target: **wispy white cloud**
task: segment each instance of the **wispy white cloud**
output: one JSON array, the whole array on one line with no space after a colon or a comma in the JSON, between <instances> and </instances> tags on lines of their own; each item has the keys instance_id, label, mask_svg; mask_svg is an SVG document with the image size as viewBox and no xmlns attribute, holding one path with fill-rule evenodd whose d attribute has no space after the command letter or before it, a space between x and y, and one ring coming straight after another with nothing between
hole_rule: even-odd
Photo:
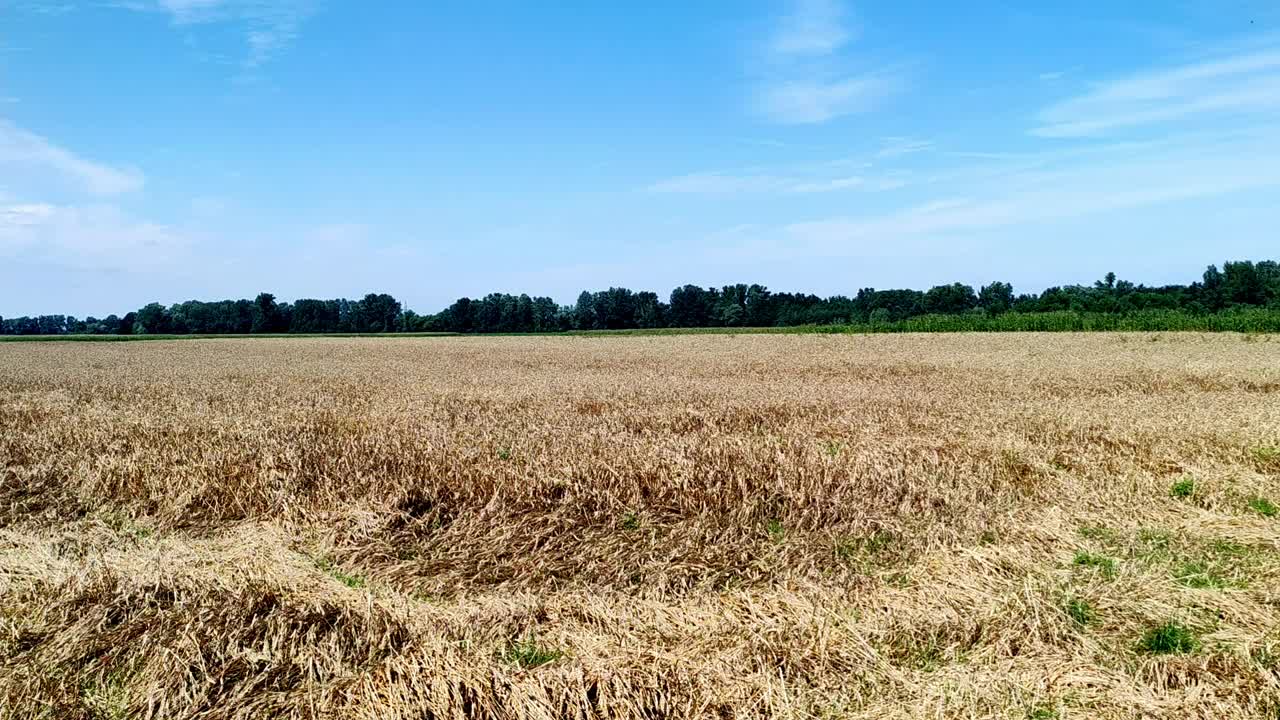
<instances>
[{"instance_id":1,"label":"wispy white cloud","mask_svg":"<svg viewBox=\"0 0 1280 720\"><path fill-rule=\"evenodd\" d=\"M828 55L838 50L851 40L856 33L848 26L848 10L837 0L795 0L790 11L783 19L770 44L770 48L776 55Z\"/></svg>"},{"instance_id":2,"label":"wispy white cloud","mask_svg":"<svg viewBox=\"0 0 1280 720\"><path fill-rule=\"evenodd\" d=\"M789 188L789 192L802 193L821 193L866 187L868 184L865 178L857 176L848 176L813 182L802 182L794 184Z\"/></svg>"},{"instance_id":3,"label":"wispy white cloud","mask_svg":"<svg viewBox=\"0 0 1280 720\"><path fill-rule=\"evenodd\" d=\"M878 191L898 188L905 184L902 178L891 176L869 178L858 175L832 175L811 173L804 175L716 172L702 172L668 178L655 183L646 188L648 192L666 194L720 195L743 194L812 194L854 190L869 191Z\"/></svg>"},{"instance_id":4,"label":"wispy white cloud","mask_svg":"<svg viewBox=\"0 0 1280 720\"><path fill-rule=\"evenodd\" d=\"M121 168L91 160L34 133L0 119L0 255L73 269L97 270L151 268L171 265L190 245L185 234L169 226L137 218L117 205L102 201L103 196L127 195L144 187L143 173L133 168Z\"/></svg>"},{"instance_id":5,"label":"wispy white cloud","mask_svg":"<svg viewBox=\"0 0 1280 720\"><path fill-rule=\"evenodd\" d=\"M890 73L869 73L841 79L795 79L776 82L764 88L758 98L759 107L766 116L775 121L790 124L811 124L824 123L841 116L867 111L877 106L901 87L900 77Z\"/></svg>"},{"instance_id":6,"label":"wispy white cloud","mask_svg":"<svg viewBox=\"0 0 1280 720\"><path fill-rule=\"evenodd\" d=\"M1035 136L1058 138L1099 136L1123 129L1154 125L1192 117L1229 113L1273 113L1280 109L1280 48L1250 50L1215 59L1168 68L1146 71L1098 84L1085 93L1050 106L1039 115L1040 124L1031 131Z\"/></svg>"},{"instance_id":7,"label":"wispy white cloud","mask_svg":"<svg viewBox=\"0 0 1280 720\"><path fill-rule=\"evenodd\" d=\"M778 191L784 189L789 182L784 178L768 175L719 173L714 171L683 175L662 180L649 186L648 191L658 193L695 194L725 194Z\"/></svg>"},{"instance_id":8,"label":"wispy white cloud","mask_svg":"<svg viewBox=\"0 0 1280 720\"><path fill-rule=\"evenodd\" d=\"M820 161L803 163L786 163L767 166L751 166L735 169L720 169L688 173L661 179L645 187L646 192L666 194L717 195L744 194L804 195L845 191L877 192L899 189L920 179L917 170L894 166L891 159L905 155L923 152L934 147L931 141L902 137L887 137L880 140L879 149L871 149L843 156L833 156Z\"/></svg>"},{"instance_id":9,"label":"wispy white cloud","mask_svg":"<svg viewBox=\"0 0 1280 720\"><path fill-rule=\"evenodd\" d=\"M79 189L95 195L110 195L126 193L140 189L144 182L143 174L135 168L119 168L89 160L51 142L45 138L0 119L0 185L12 178L16 185L27 185L36 179L34 174L48 174L58 177Z\"/></svg>"},{"instance_id":10,"label":"wispy white cloud","mask_svg":"<svg viewBox=\"0 0 1280 720\"><path fill-rule=\"evenodd\" d=\"M912 238L945 244L949 239L969 233L1014 226L1033 227L1094 214L1154 206L1180 201L1280 186L1280 130L1264 129L1227 138L1191 136L1166 143L1142 146L1112 145L1106 150L1084 156L1079 161L1028 170L1018 164L1007 174L993 174L988 167L954 171L937 199L870 216L828 218L789 224L779 229L782 245L836 253L861 253L872 247Z\"/></svg>"},{"instance_id":11,"label":"wispy white cloud","mask_svg":"<svg viewBox=\"0 0 1280 720\"><path fill-rule=\"evenodd\" d=\"M0 228L10 228L27 227L41 223L51 216L57 208L49 204L37 203L32 204L0 205Z\"/></svg>"},{"instance_id":12,"label":"wispy white cloud","mask_svg":"<svg viewBox=\"0 0 1280 720\"><path fill-rule=\"evenodd\" d=\"M316 0L125 0L116 6L128 9L168 14L175 26L183 27L210 24L227 24L240 26L247 49L243 64L248 70L262 65L297 40L303 21L315 11Z\"/></svg>"},{"instance_id":13,"label":"wispy white cloud","mask_svg":"<svg viewBox=\"0 0 1280 720\"><path fill-rule=\"evenodd\" d=\"M203 15L230 4L230 0L157 0L157 5L162 9L172 14L177 22L190 22Z\"/></svg>"},{"instance_id":14,"label":"wispy white cloud","mask_svg":"<svg viewBox=\"0 0 1280 720\"><path fill-rule=\"evenodd\" d=\"M190 245L189 239L173 228L135 218L114 205L55 205L44 202L0 206L0 255L24 257L57 264L64 267L102 270L151 268L172 265Z\"/></svg>"},{"instance_id":15,"label":"wispy white cloud","mask_svg":"<svg viewBox=\"0 0 1280 720\"><path fill-rule=\"evenodd\" d=\"M877 153L878 158L887 158L922 152L933 148L934 143L930 141L904 137L891 137L883 139L881 148Z\"/></svg>"},{"instance_id":16,"label":"wispy white cloud","mask_svg":"<svg viewBox=\"0 0 1280 720\"><path fill-rule=\"evenodd\" d=\"M52 0L27 0L12 3L11 7L21 11L45 15L60 15L68 13L76 9L74 4L67 2L56 2Z\"/></svg>"},{"instance_id":17,"label":"wispy white cloud","mask_svg":"<svg viewBox=\"0 0 1280 720\"><path fill-rule=\"evenodd\" d=\"M768 120L786 124L809 124L824 123L839 117L874 109L905 85L901 69L856 61L844 50L857 34L845 6L837 0L792 0L790 12L784 16L766 45L760 64L763 69L755 94L755 109Z\"/></svg>"}]
</instances>

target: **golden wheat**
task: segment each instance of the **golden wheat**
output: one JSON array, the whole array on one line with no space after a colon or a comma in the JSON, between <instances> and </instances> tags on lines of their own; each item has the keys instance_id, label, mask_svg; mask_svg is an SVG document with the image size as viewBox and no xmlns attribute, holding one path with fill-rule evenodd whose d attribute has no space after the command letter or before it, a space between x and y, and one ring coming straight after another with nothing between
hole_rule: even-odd
<instances>
[{"instance_id":1,"label":"golden wheat","mask_svg":"<svg viewBox=\"0 0 1280 720\"><path fill-rule=\"evenodd\" d=\"M754 336L218 340L105 344L0 344L0 718L688 718L703 717L996 718L1273 718L1280 707L1280 520L1267 514L1280 499L1280 343L1231 334Z\"/></svg>"}]
</instances>

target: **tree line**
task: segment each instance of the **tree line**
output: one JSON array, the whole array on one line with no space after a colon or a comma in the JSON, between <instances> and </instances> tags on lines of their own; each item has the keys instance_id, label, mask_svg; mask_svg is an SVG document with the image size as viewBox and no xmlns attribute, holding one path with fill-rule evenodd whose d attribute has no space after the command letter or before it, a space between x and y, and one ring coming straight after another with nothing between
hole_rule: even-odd
<instances>
[{"instance_id":1,"label":"tree line","mask_svg":"<svg viewBox=\"0 0 1280 720\"><path fill-rule=\"evenodd\" d=\"M416 314L390 295L371 293L359 300L300 299L291 303L278 301L271 293L261 293L254 300L190 301L166 306L156 302L120 316L78 318L64 315L0 318L0 335L113 334L218 334L443 332L471 333L726 327L774 327L816 325L872 326L905 323L904 327L955 326L947 317L966 316L974 320L1004 316L1073 313L1092 316L1120 316L1154 312L1199 316L1251 308L1280 310L1280 266L1274 261L1237 261L1209 267L1199 280L1186 285L1147 286L1117 279L1113 272L1093 284L1050 287L1041 293L1017 294L1008 282L992 282L977 289L959 282L923 290L862 288L854 296L773 292L757 283L705 288L689 284L672 290L665 303L656 293L617 287L580 294L573 305L560 305L551 298L495 293L477 299L461 298L436 314ZM991 326L1035 327L1036 321L1005 321Z\"/></svg>"}]
</instances>

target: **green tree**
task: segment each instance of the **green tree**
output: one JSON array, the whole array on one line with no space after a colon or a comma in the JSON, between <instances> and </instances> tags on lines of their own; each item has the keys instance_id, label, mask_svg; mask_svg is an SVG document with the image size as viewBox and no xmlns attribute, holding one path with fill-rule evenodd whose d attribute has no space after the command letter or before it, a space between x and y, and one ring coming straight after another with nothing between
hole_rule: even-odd
<instances>
[{"instance_id":1,"label":"green tree","mask_svg":"<svg viewBox=\"0 0 1280 720\"><path fill-rule=\"evenodd\" d=\"M263 292L256 297L253 304L252 322L250 332L255 333L273 333L281 331L281 315L274 294Z\"/></svg>"},{"instance_id":2,"label":"green tree","mask_svg":"<svg viewBox=\"0 0 1280 720\"><path fill-rule=\"evenodd\" d=\"M766 327L776 325L776 306L775 299L767 288L758 284L752 284L747 289L745 296L745 307L746 313L745 324L755 327Z\"/></svg>"},{"instance_id":3,"label":"green tree","mask_svg":"<svg viewBox=\"0 0 1280 720\"><path fill-rule=\"evenodd\" d=\"M356 332L386 333L394 331L401 311L401 304L392 295L370 293L358 302L355 312Z\"/></svg>"},{"instance_id":4,"label":"green tree","mask_svg":"<svg viewBox=\"0 0 1280 720\"><path fill-rule=\"evenodd\" d=\"M959 283L949 285L935 286L925 294L923 304L925 312L939 314L957 314L965 312L977 306L978 300L972 287Z\"/></svg>"},{"instance_id":5,"label":"green tree","mask_svg":"<svg viewBox=\"0 0 1280 720\"><path fill-rule=\"evenodd\" d=\"M168 311L162 304L152 302L140 309L134 314L131 333L136 334L161 334L169 332Z\"/></svg>"},{"instance_id":6,"label":"green tree","mask_svg":"<svg viewBox=\"0 0 1280 720\"><path fill-rule=\"evenodd\" d=\"M636 327L643 328L652 328L663 327L665 323L666 308L660 301L656 293L648 291L643 291L635 294L634 303L634 322Z\"/></svg>"},{"instance_id":7,"label":"green tree","mask_svg":"<svg viewBox=\"0 0 1280 720\"><path fill-rule=\"evenodd\" d=\"M537 332L544 332L562 329L559 325L559 307L551 297L538 297L533 299L533 330Z\"/></svg>"},{"instance_id":8,"label":"green tree","mask_svg":"<svg viewBox=\"0 0 1280 720\"><path fill-rule=\"evenodd\" d=\"M473 302L470 298L464 297L459 299L440 313L441 317L440 321L443 328L450 332L470 332L474 331Z\"/></svg>"},{"instance_id":9,"label":"green tree","mask_svg":"<svg viewBox=\"0 0 1280 720\"><path fill-rule=\"evenodd\" d=\"M1266 296L1264 281L1253 262L1247 261L1240 262L1228 262L1224 264L1222 289L1226 299L1230 304L1257 306L1265 304Z\"/></svg>"},{"instance_id":10,"label":"green tree","mask_svg":"<svg viewBox=\"0 0 1280 720\"><path fill-rule=\"evenodd\" d=\"M288 331L298 333L323 333L336 331L339 323L338 308L336 302L311 299L302 299L295 301Z\"/></svg>"},{"instance_id":11,"label":"green tree","mask_svg":"<svg viewBox=\"0 0 1280 720\"><path fill-rule=\"evenodd\" d=\"M595 329L599 327L595 305L595 296L590 292L585 290L580 293L574 306L573 315L575 328L585 330Z\"/></svg>"},{"instance_id":12,"label":"green tree","mask_svg":"<svg viewBox=\"0 0 1280 720\"><path fill-rule=\"evenodd\" d=\"M978 296L978 306L982 308L991 314L1000 314L1006 312L1012 308L1014 298L1012 284L996 281L982 287Z\"/></svg>"},{"instance_id":13,"label":"green tree","mask_svg":"<svg viewBox=\"0 0 1280 720\"><path fill-rule=\"evenodd\" d=\"M716 293L694 285L686 285L671 291L669 305L669 314L670 322L673 327L704 327L710 325L716 303Z\"/></svg>"},{"instance_id":14,"label":"green tree","mask_svg":"<svg viewBox=\"0 0 1280 720\"><path fill-rule=\"evenodd\" d=\"M634 293L629 289L621 287L611 287L595 294L594 301L596 313L596 322L602 329L626 329L635 327Z\"/></svg>"}]
</instances>

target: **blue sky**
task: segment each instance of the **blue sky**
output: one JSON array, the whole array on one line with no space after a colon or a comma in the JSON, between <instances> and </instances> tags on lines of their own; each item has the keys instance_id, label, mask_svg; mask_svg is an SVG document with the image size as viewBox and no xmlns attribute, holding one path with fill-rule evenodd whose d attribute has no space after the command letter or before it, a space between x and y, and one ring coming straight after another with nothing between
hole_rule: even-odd
<instances>
[{"instance_id":1,"label":"blue sky","mask_svg":"<svg viewBox=\"0 0 1280 720\"><path fill-rule=\"evenodd\" d=\"M545 294L570 303L579 290L621 285L665 293L680 283L762 282L774 289L853 294L859 287L926 287L943 282L1009 280L1021 291L1095 279L1109 271L1144 282L1189 282L1211 261L1280 256L1280 5L1236 0L1179 0L1069 3L776 0L623 3L458 1L357 3L351 0L0 0L0 314L124 312L147 302L250 296L267 289L284 299L390 292L421 312L493 290Z\"/></svg>"}]
</instances>

